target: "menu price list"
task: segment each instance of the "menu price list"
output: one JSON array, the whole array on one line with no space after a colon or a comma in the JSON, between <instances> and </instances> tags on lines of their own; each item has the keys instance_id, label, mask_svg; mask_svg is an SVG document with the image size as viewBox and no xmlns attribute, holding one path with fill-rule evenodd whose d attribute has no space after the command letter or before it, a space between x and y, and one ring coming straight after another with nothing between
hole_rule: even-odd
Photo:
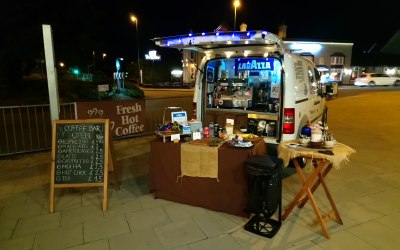
<instances>
[{"instance_id":1,"label":"menu price list","mask_svg":"<svg viewBox=\"0 0 400 250\"><path fill-rule=\"evenodd\" d=\"M82 124L58 124L56 134L56 149L55 172L55 184L86 183L99 183L104 182L105 132L105 125L101 123L99 124L84 123Z\"/></svg>"}]
</instances>

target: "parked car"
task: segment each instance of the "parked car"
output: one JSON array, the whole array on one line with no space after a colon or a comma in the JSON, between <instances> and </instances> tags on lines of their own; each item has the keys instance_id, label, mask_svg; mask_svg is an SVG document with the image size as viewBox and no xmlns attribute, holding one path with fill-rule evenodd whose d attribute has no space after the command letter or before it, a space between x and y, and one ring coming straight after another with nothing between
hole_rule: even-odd
<instances>
[{"instance_id":1,"label":"parked car","mask_svg":"<svg viewBox=\"0 0 400 250\"><path fill-rule=\"evenodd\" d=\"M400 78L398 77L393 77L386 74L376 73L364 73L354 80L354 85L359 86L371 86L369 87L378 86L400 86Z\"/></svg>"}]
</instances>

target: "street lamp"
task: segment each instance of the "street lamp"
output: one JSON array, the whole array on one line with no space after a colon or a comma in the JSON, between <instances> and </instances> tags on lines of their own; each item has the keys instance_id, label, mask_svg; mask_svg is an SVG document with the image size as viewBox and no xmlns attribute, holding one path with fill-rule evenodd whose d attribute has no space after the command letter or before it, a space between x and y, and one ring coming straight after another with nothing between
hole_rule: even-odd
<instances>
[{"instance_id":1,"label":"street lamp","mask_svg":"<svg viewBox=\"0 0 400 250\"><path fill-rule=\"evenodd\" d=\"M239 0L235 0L234 3L234 24L233 31L235 31L236 27L236 13L237 7L241 6L240 5L240 1Z\"/></svg>"},{"instance_id":2,"label":"street lamp","mask_svg":"<svg viewBox=\"0 0 400 250\"><path fill-rule=\"evenodd\" d=\"M139 54L140 55L139 49L139 45L138 30L138 20L135 16L131 15L130 18L132 22L135 22L136 26L136 31L137 35L136 33L137 43L137 59L138 67L139 71L140 83L143 83L141 67L140 66Z\"/></svg>"}]
</instances>

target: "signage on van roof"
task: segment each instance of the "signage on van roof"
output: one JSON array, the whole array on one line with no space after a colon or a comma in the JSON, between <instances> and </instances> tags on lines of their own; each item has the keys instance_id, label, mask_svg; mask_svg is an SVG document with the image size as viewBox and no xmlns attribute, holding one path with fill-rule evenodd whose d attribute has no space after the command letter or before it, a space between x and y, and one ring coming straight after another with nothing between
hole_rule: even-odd
<instances>
[{"instance_id":1,"label":"signage on van roof","mask_svg":"<svg viewBox=\"0 0 400 250\"><path fill-rule=\"evenodd\" d=\"M257 31L229 32L217 32L203 33L191 34L179 36L156 38L152 39L156 45L163 47L168 47L180 49L198 48L203 49L208 49L241 45L256 44L263 45L276 46L279 51L283 53L283 41L276 35L272 33L265 31L255 30Z\"/></svg>"}]
</instances>

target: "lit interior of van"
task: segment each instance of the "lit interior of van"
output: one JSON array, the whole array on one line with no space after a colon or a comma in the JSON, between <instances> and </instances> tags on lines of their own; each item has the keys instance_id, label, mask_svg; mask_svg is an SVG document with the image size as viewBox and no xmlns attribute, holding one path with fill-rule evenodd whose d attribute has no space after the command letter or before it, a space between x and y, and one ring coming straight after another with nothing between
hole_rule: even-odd
<instances>
[{"instance_id":1,"label":"lit interior of van","mask_svg":"<svg viewBox=\"0 0 400 250\"><path fill-rule=\"evenodd\" d=\"M206 91L205 95L207 106L205 113L206 122L209 120L214 122L223 121L231 115L238 123L242 122L244 127L249 127L249 113L262 113L269 121L276 121L279 114L279 107L281 91L282 73L282 63L279 58L271 57L237 57L235 58L219 58L208 61L205 68L206 69L205 76ZM275 136L275 133L268 135Z\"/></svg>"}]
</instances>

